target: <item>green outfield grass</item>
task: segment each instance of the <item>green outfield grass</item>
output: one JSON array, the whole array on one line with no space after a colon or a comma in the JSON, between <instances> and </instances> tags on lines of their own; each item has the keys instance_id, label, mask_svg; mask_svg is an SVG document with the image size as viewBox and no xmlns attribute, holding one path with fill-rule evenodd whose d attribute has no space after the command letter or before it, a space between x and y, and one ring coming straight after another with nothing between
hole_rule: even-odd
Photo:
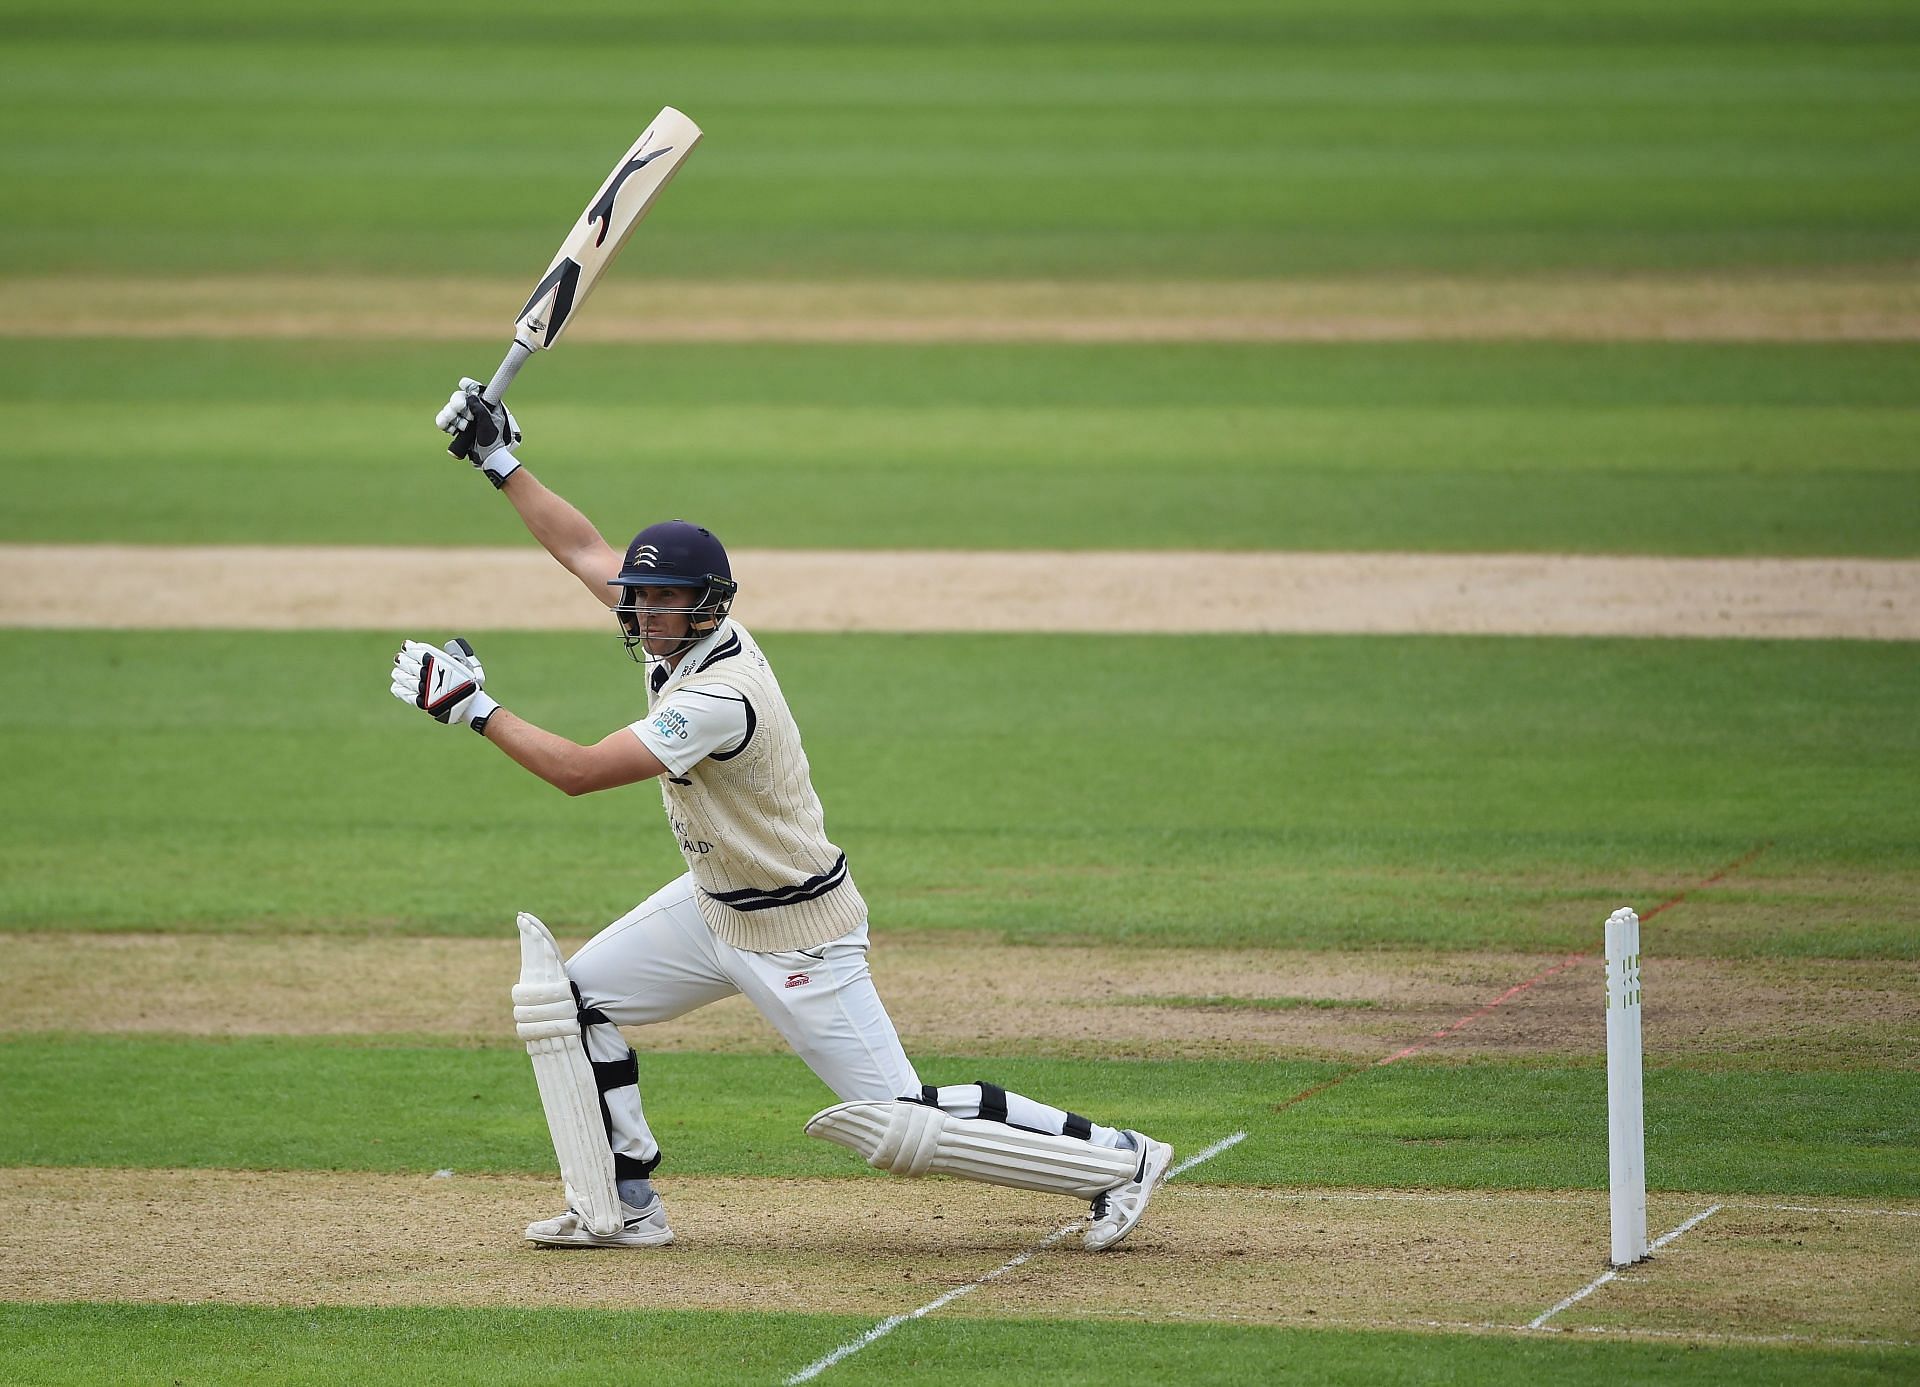
<instances>
[{"instance_id":1,"label":"green outfield grass","mask_svg":"<svg viewBox=\"0 0 1920 1387\"><path fill-rule=\"evenodd\" d=\"M1920 347L1436 344L1342 346L580 347L529 368L514 401L530 436L520 455L618 539L666 513L700 517L734 546L1501 550L1685 554L1920 555ZM430 418L460 371L487 375L498 346L76 341L0 348L0 396L11 420L0 541L528 543L509 507L445 455Z\"/></svg>"},{"instance_id":2,"label":"green outfield grass","mask_svg":"<svg viewBox=\"0 0 1920 1387\"><path fill-rule=\"evenodd\" d=\"M852 1317L657 1311L254 1309L223 1307L0 1305L0 1370L10 1381L117 1384L131 1378L195 1382L238 1378L257 1384L471 1383L494 1387L544 1387L557 1379L597 1381L616 1368L622 1378L672 1387L778 1380L871 1328L871 1321ZM1910 1381L1917 1359L1911 1350L1882 1348L1760 1348L1292 1329L1249 1326L933 1318L914 1322L829 1370L826 1383L892 1384L924 1377L982 1387L1025 1387L1043 1363L1047 1382L1102 1387L1121 1379L1240 1387L1248 1382L1529 1384L1541 1381L1605 1387L1628 1381L1872 1384Z\"/></svg>"},{"instance_id":3,"label":"green outfield grass","mask_svg":"<svg viewBox=\"0 0 1920 1387\"><path fill-rule=\"evenodd\" d=\"M1146 943L1557 949L1588 946L1613 905L1648 907L1767 842L1752 866L1649 929L1661 954L1913 956L1920 815L1912 790L1920 671L1904 646L1880 644L1397 638L776 637L768 642L807 736L831 831L848 850L879 925L984 928L1027 940L1094 938ZM374 929L494 935L523 907L576 936L592 932L682 869L650 785L569 801L464 731L443 729L388 697L385 673L398 633L46 633L0 632L0 749L11 787L0 808L0 924L60 928ZM472 633L504 703L580 741L597 739L641 709L640 678L611 637Z\"/></svg>"},{"instance_id":4,"label":"green outfield grass","mask_svg":"<svg viewBox=\"0 0 1920 1387\"><path fill-rule=\"evenodd\" d=\"M0 1040L0 1099L16 1118L0 1135L0 1164L534 1174L552 1169L552 1150L524 1057L517 1046L357 1045L295 1039L191 1040L70 1035ZM1603 1065L1409 1062L1365 1069L1292 1107L1286 1100L1341 1073L1338 1066L1297 1062L1125 1062L920 1056L914 1063L928 1082L971 1082L983 1076L1107 1120L1143 1127L1189 1154L1242 1129L1249 1138L1181 1178L1196 1185L1500 1189L1604 1189L1608 1183ZM1665 1066L1648 1071L1649 1187L1660 1191L1909 1198L1919 1194L1920 1080L1901 1072L1741 1073ZM640 1058L649 1114L668 1157L662 1175L875 1176L838 1147L804 1137L803 1122L834 1096L791 1057L663 1053ZM99 1095L114 1092L119 1119L99 1122Z\"/></svg>"},{"instance_id":5,"label":"green outfield grass","mask_svg":"<svg viewBox=\"0 0 1920 1387\"><path fill-rule=\"evenodd\" d=\"M220 0L20 0L0 60L0 279L75 277L107 305L119 276L445 277L447 296L536 276L596 181L662 103L688 110L709 136L615 271L625 282L1362 279L1372 289L1522 277L1895 275L1920 261L1920 12L1899 0L1398 0L720 1L705 5L354 0L308 9ZM1846 1042L1648 1055L1649 1185L1684 1193L1920 1199L1920 1100L1901 988L1920 952L1920 666L1901 644L1377 638L798 637L767 638L876 924L1050 942L1564 952L1594 949L1607 911L1690 895L1646 924L1649 955L1764 958L1855 957L1903 970ZM1165 548L1920 557L1920 348L1913 344L1715 345L1617 345L607 346L571 342L515 386L531 466L618 538L665 514L692 514L738 547ZM682 869L651 786L568 801L463 732L437 729L384 693L386 662L400 633L0 632L0 958L8 929L506 936L519 907L580 938ZM528 544L508 506L444 455L428 420L460 373L486 375L505 343L498 341L37 340L30 312L0 351L0 542ZM1151 1283L1195 1264L1180 1240L1099 1267L1142 1285L1137 1320L1095 1310L1033 1264L1039 1319L989 1318L989 1295L902 1325L820 1381L961 1383L1899 1383L1920 1375L1915 1345L1784 1342L1765 1300L1794 1279L1841 1311L1818 1332L1910 1341L1894 1239L1860 1240L1732 1291L1743 1257L1801 1257L1758 1217L1695 1264L1679 1252L1610 1306L1618 1335L1377 1331L1158 1321ZM515 1043L102 1034L77 1013L68 1031L0 1034L0 1166L155 1168L427 1173L551 1173L554 1153ZM1170 1138L1187 1155L1239 1129L1249 1138L1185 1175L1224 1207L1245 1187L1598 1191L1607 1184L1603 1067L1584 1049L1571 1056L1370 1064L914 1055L930 1082L990 1079ZM76 1291L51 1274L0 1290L0 1381L773 1383L870 1329L874 1316L571 1309L575 1258L522 1310L3 1303ZM800 1127L832 1095L790 1055L664 1053L640 1061L667 1180L698 1175L882 1179ZM641 711L641 680L608 637L485 633L491 690L517 711L587 741ZM1699 1276L1750 1319L1665 1321ZM1439 1312L1375 1271L1379 1313L1404 1326ZM675 1305L672 1262L608 1269ZM916 1276L899 1284L901 1314L957 1283ZM98 576L141 620L139 569ZM422 1276L459 1276L452 1252L417 1248ZM738 1281L781 1275L777 1242Z\"/></svg>"},{"instance_id":6,"label":"green outfield grass","mask_svg":"<svg viewBox=\"0 0 1920 1387\"><path fill-rule=\"evenodd\" d=\"M11 191L0 226L4 270L410 270L535 274L591 188L658 105L672 101L704 123L709 140L646 232L646 258L671 273L721 276L889 273L1195 276L1293 274L1331 269L1760 266L1900 261L1920 254L1920 177L1906 141L1920 107L1911 79L1920 33L1910 8L1883 0L1583 4L1577 11L1504 0L1155 4L1141 0L903 8L865 3L518 7L496 0L448 13L428 0L330 7L326 14L195 0L159 9L125 0L16 6L0 78L0 161Z\"/></svg>"}]
</instances>

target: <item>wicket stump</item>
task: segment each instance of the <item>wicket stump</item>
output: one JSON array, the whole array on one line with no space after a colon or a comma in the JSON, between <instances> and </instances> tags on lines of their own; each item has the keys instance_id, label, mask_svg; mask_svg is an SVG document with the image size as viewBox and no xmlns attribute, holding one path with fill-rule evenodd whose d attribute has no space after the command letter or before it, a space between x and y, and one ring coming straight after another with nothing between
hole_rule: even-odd
<instances>
[{"instance_id":1,"label":"wicket stump","mask_svg":"<svg viewBox=\"0 0 1920 1387\"><path fill-rule=\"evenodd\" d=\"M1610 1161L1611 1261L1616 1267L1636 1262L1649 1255L1647 1226L1643 1090L1639 917L1632 909L1622 908L1611 914L1605 925L1605 952L1607 987L1607 1059Z\"/></svg>"}]
</instances>

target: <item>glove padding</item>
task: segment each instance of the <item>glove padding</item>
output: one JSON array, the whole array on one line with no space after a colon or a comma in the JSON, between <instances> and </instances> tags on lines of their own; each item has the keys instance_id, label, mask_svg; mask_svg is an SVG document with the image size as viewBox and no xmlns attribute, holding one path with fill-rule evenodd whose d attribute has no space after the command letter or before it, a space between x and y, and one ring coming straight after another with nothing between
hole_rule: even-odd
<instances>
[{"instance_id":1,"label":"glove padding","mask_svg":"<svg viewBox=\"0 0 1920 1387\"><path fill-rule=\"evenodd\" d=\"M447 450L451 455L469 460L475 468L483 472L497 489L521 464L510 450L521 441L523 436L515 418L504 404L492 404L485 400L483 383L471 378L462 378L459 389L452 393L446 406L436 416L436 426L455 437Z\"/></svg>"},{"instance_id":2,"label":"glove padding","mask_svg":"<svg viewBox=\"0 0 1920 1387\"><path fill-rule=\"evenodd\" d=\"M408 639L393 660L390 690L395 698L425 711L441 723L451 726L469 724L486 718L499 705L483 691L485 672L479 659L465 639L455 637L440 649Z\"/></svg>"}]
</instances>

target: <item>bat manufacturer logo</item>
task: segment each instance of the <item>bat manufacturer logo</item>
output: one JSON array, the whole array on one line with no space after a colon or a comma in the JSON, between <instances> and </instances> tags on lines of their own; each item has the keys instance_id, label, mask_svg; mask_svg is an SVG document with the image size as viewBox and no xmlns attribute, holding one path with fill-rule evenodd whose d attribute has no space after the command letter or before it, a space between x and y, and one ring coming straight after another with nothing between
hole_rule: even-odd
<instances>
[{"instance_id":1,"label":"bat manufacturer logo","mask_svg":"<svg viewBox=\"0 0 1920 1387\"><path fill-rule=\"evenodd\" d=\"M596 247L603 245L610 228L615 201L624 182L652 162L672 152L673 147L669 146L632 158L616 172L602 194L587 211L586 218L589 223L598 221L601 225L594 241Z\"/></svg>"},{"instance_id":2,"label":"bat manufacturer logo","mask_svg":"<svg viewBox=\"0 0 1920 1387\"><path fill-rule=\"evenodd\" d=\"M571 258L563 257L541 280L523 307L517 321L527 324L529 330L537 334L548 329L537 320L528 318L535 307L551 292L553 297L547 311L550 324L550 337L557 335L571 312L582 267Z\"/></svg>"}]
</instances>

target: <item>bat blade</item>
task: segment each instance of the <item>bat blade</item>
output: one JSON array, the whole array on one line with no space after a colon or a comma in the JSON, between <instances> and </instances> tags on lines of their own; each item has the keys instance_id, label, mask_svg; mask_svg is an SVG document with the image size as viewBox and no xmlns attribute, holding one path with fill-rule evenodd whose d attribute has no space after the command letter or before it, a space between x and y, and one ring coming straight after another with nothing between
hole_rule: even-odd
<instances>
[{"instance_id":1,"label":"bat blade","mask_svg":"<svg viewBox=\"0 0 1920 1387\"><path fill-rule=\"evenodd\" d=\"M699 127L679 110L666 106L619 161L581 215L515 321L514 339L528 350L547 349L556 342L608 266L703 134Z\"/></svg>"}]
</instances>

